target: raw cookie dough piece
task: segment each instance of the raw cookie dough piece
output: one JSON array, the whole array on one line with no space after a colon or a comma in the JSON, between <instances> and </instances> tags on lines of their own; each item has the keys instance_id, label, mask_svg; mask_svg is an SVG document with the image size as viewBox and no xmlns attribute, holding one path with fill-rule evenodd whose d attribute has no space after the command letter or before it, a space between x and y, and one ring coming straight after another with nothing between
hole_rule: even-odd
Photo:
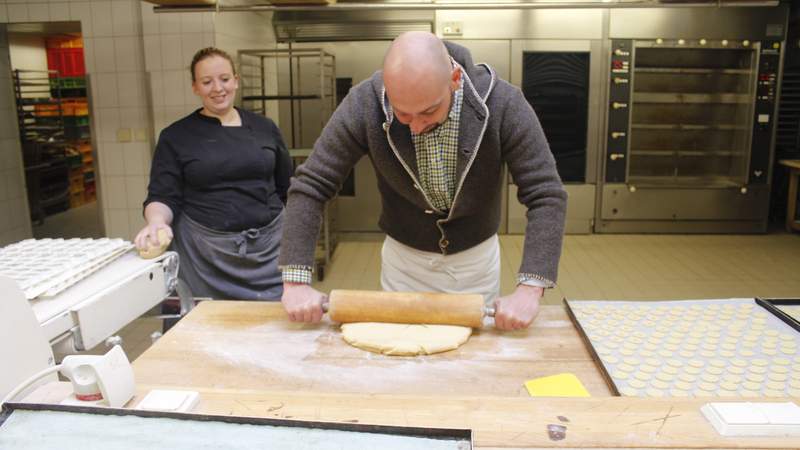
<instances>
[{"instance_id":1,"label":"raw cookie dough piece","mask_svg":"<svg viewBox=\"0 0 800 450\"><path fill-rule=\"evenodd\" d=\"M439 325L402 324L365 322L342 324L341 329L344 340L354 346L369 351L394 356L412 356L439 353L455 349L467 341L472 332L471 328L461 326Z\"/></svg>"},{"instance_id":2,"label":"raw cookie dough piece","mask_svg":"<svg viewBox=\"0 0 800 450\"><path fill-rule=\"evenodd\" d=\"M152 259L158 257L166 251L170 244L171 240L164 229L158 229L157 235L160 245L151 246L148 238L148 246L146 249L138 251L140 257L144 259Z\"/></svg>"}]
</instances>

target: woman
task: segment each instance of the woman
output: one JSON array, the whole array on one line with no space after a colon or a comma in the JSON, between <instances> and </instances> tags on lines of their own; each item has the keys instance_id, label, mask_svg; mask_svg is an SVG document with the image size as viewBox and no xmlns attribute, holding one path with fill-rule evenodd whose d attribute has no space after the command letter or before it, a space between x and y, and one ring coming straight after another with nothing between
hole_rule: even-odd
<instances>
[{"instance_id":1,"label":"woman","mask_svg":"<svg viewBox=\"0 0 800 450\"><path fill-rule=\"evenodd\" d=\"M292 164L278 127L268 118L233 107L239 80L231 57L222 50L210 47L198 51L192 59L191 69L193 91L202 101L203 107L162 130L153 158L148 196L144 203L144 214L147 224L136 236L135 243L140 250L158 244L158 232L162 229L170 239L174 236L173 246L180 256L179 277L187 283L195 296L221 299L280 300L282 293L282 284L277 262L283 212L292 169Z\"/></svg>"}]
</instances>

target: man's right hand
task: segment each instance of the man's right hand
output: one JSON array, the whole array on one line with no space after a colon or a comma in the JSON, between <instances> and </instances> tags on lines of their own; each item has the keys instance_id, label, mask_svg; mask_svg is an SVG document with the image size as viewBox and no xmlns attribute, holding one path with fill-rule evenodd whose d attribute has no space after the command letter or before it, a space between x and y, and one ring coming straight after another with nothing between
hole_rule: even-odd
<instances>
[{"instance_id":1,"label":"man's right hand","mask_svg":"<svg viewBox=\"0 0 800 450\"><path fill-rule=\"evenodd\" d=\"M290 320L294 322L301 322L316 323L321 320L323 313L322 304L327 301L327 296L311 287L310 285L298 283L284 283L284 288L281 300L282 304L288 315Z\"/></svg>"}]
</instances>

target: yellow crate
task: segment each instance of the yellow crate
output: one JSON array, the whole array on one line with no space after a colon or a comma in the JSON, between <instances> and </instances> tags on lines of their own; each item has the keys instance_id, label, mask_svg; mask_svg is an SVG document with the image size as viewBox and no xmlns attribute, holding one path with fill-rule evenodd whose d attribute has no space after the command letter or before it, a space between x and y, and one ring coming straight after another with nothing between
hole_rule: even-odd
<instances>
[{"instance_id":1,"label":"yellow crate","mask_svg":"<svg viewBox=\"0 0 800 450\"><path fill-rule=\"evenodd\" d=\"M73 208L84 205L86 203L84 193L82 190L79 192L74 192L70 194L70 208Z\"/></svg>"},{"instance_id":2,"label":"yellow crate","mask_svg":"<svg viewBox=\"0 0 800 450\"><path fill-rule=\"evenodd\" d=\"M66 100L62 102L62 108L64 116L88 116L88 104L86 100Z\"/></svg>"},{"instance_id":3,"label":"yellow crate","mask_svg":"<svg viewBox=\"0 0 800 450\"><path fill-rule=\"evenodd\" d=\"M82 37L78 37L71 38L65 37L52 37L46 39L46 48L84 48Z\"/></svg>"},{"instance_id":4,"label":"yellow crate","mask_svg":"<svg viewBox=\"0 0 800 450\"><path fill-rule=\"evenodd\" d=\"M70 176L70 192L73 193L79 192L83 192L84 188L84 178L82 172L77 176Z\"/></svg>"},{"instance_id":5,"label":"yellow crate","mask_svg":"<svg viewBox=\"0 0 800 450\"><path fill-rule=\"evenodd\" d=\"M34 116L42 117L55 116L59 116L59 106L56 104L35 104L34 107L34 113L33 111Z\"/></svg>"}]
</instances>

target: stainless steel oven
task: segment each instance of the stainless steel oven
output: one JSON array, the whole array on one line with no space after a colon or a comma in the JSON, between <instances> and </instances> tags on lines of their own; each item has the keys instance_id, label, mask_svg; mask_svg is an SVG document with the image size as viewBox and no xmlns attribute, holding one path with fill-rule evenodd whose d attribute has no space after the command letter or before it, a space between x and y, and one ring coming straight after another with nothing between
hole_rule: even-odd
<instances>
[{"instance_id":1,"label":"stainless steel oven","mask_svg":"<svg viewBox=\"0 0 800 450\"><path fill-rule=\"evenodd\" d=\"M762 232L766 230L770 180L776 118L776 99L783 48L785 16L769 10L708 12L673 10L611 12L610 25L606 148L603 168L603 183L596 227L597 232Z\"/></svg>"},{"instance_id":2,"label":"stainless steel oven","mask_svg":"<svg viewBox=\"0 0 800 450\"><path fill-rule=\"evenodd\" d=\"M520 87L527 100L533 107L541 123L569 197L566 228L567 233L592 233L597 182L597 162L602 143L599 131L602 127L603 109L603 57L601 40L582 40L541 39L537 40L512 40L512 83ZM526 209L516 200L517 188L510 179L508 206L509 215L508 228L509 233L523 233L527 224Z\"/></svg>"}]
</instances>

